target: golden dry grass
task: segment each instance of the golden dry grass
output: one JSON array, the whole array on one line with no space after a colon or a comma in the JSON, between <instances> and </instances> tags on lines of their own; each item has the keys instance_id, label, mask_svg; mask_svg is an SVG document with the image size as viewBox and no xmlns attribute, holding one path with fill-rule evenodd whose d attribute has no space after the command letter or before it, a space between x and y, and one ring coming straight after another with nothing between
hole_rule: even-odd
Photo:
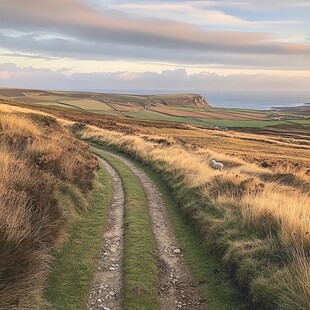
<instances>
[{"instance_id":1,"label":"golden dry grass","mask_svg":"<svg viewBox=\"0 0 310 310\"><path fill-rule=\"evenodd\" d=\"M64 210L57 197L64 183L70 184L85 194L92 188L92 183L97 163L96 159L87 152L87 145L76 140L74 136L58 124L55 119L44 115L34 114L17 114L0 112L0 260L0 309L13 309L17 307L21 309L36 309L44 305L42 295L49 267L50 257L64 242L69 227L68 210Z\"/></svg>"},{"instance_id":2,"label":"golden dry grass","mask_svg":"<svg viewBox=\"0 0 310 310\"><path fill-rule=\"evenodd\" d=\"M236 132L223 132L192 127L187 125L170 126L161 124L119 119L102 119L93 115L89 117L69 114L68 118L115 130L104 130L94 126L76 125L71 121L61 121L63 125L72 127L82 138L110 145L152 166L161 173L180 198L180 205L185 215L201 233L205 241L210 243L228 266L234 271L237 281L241 287L246 287L255 302L261 306L270 309L310 309L309 253L310 249L309 232L310 214L309 146L308 139L302 131L300 135L290 131L286 133L292 138L283 138L283 135L267 131L268 135ZM214 171L209 165L212 158L224 162L225 168L223 172ZM263 168L261 164L266 161L268 168ZM56 114L62 117L67 117L61 113Z\"/></svg>"},{"instance_id":3,"label":"golden dry grass","mask_svg":"<svg viewBox=\"0 0 310 310\"><path fill-rule=\"evenodd\" d=\"M310 198L308 194L301 191L297 188L293 188L272 182L264 182L259 178L260 174L272 173L272 171L260 167L254 164L250 164L238 158L233 158L223 154L205 150L198 150L194 152L188 151L177 145L169 146L163 146L150 141L158 141L160 136L149 136L147 141L141 137L126 135L120 133L102 130L90 125L83 133L82 138L86 139L90 138L107 142L120 147L127 152L137 155L145 161L150 162L161 168L163 166L168 170L183 175L186 186L193 188L209 185L216 177L219 192L224 191L220 188L222 185L225 192L212 196L222 200L222 195L235 194L238 199L237 191L244 191L238 201L244 213L244 222L253 225L261 218L267 215L272 214L285 232L285 226L292 237L292 232L298 233L301 239L308 245L309 237L306 233L309 229L310 209L306 206L310 206ZM223 173L210 168L209 162L213 158L223 162L226 168ZM225 187L228 182L232 184L234 188L229 194ZM208 191L208 187L204 190Z\"/></svg>"},{"instance_id":4,"label":"golden dry grass","mask_svg":"<svg viewBox=\"0 0 310 310\"><path fill-rule=\"evenodd\" d=\"M24 107L16 106L8 104L1 102L0 107L0 111L4 113L19 113L17 112L26 113L34 113L42 115L48 115L50 114L40 111L35 111L32 109L31 109Z\"/></svg>"},{"instance_id":5,"label":"golden dry grass","mask_svg":"<svg viewBox=\"0 0 310 310\"><path fill-rule=\"evenodd\" d=\"M81 99L79 100L63 100L59 101L59 102L72 105L86 110L97 110L106 111L113 110L110 106L106 104L106 103L91 99Z\"/></svg>"},{"instance_id":6,"label":"golden dry grass","mask_svg":"<svg viewBox=\"0 0 310 310\"><path fill-rule=\"evenodd\" d=\"M129 134L137 134L147 136L157 135L167 140L173 140L173 144L181 144L187 149L193 150L207 148L208 151L220 152L232 158L239 158L249 163L254 163L271 167L274 170L290 169L295 174L299 170L303 173L308 172L310 175L310 160L309 156L310 146L310 141L309 137L310 127L297 125L268 127L263 129L259 128L243 128L244 132L232 130L228 131L223 131L183 124L169 123L165 122L136 120L122 117L116 117L92 114L84 114L56 111L58 110L47 110L57 117L69 120L96 126L103 129L122 132Z\"/></svg>"},{"instance_id":7,"label":"golden dry grass","mask_svg":"<svg viewBox=\"0 0 310 310\"><path fill-rule=\"evenodd\" d=\"M218 251L222 251L227 263L236 268L236 277L241 287L246 286L253 296L254 301L267 307L272 306L276 309L308 309L310 305L309 289L310 285L309 270L310 266L308 258L310 253L310 196L307 190L309 183L309 176L301 170L291 169L287 175L287 168L274 171L226 154L204 148L192 150L181 146L166 136L154 135L129 135L114 131L103 130L93 126L72 126L82 138L114 147L145 163L151 164L157 171L161 172L169 183L186 192L190 191L198 196L202 203L194 200L188 202L184 209L195 225L199 227L206 239L209 233L214 238ZM212 169L209 163L212 158L224 162L225 169L221 172ZM270 300L258 300L259 294L270 295ZM279 284L274 280L278 275L287 280ZM293 291L288 299L286 291Z\"/></svg>"}]
</instances>

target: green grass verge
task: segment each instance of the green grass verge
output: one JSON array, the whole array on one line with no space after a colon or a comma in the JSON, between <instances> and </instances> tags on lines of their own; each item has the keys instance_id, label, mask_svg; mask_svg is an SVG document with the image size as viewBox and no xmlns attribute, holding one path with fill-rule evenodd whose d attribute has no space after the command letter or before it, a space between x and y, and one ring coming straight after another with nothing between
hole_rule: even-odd
<instances>
[{"instance_id":1,"label":"green grass verge","mask_svg":"<svg viewBox=\"0 0 310 310\"><path fill-rule=\"evenodd\" d=\"M177 201L173 195L171 189L165 180L149 166L133 160L126 154L122 153L115 149L110 147L96 144L96 147L122 155L129 159L138 167L144 170L155 184L161 193L175 234L179 243L183 250L185 258L193 275L195 280L199 283L200 296L205 300L209 310L238 310L249 309L245 301L246 297L240 291L229 275L229 271L225 269L221 263L219 263L218 258L212 251L203 244L199 235L186 220L180 211L180 207Z\"/></svg>"},{"instance_id":2,"label":"green grass verge","mask_svg":"<svg viewBox=\"0 0 310 310\"><path fill-rule=\"evenodd\" d=\"M49 309L58 310L85 310L95 266L96 258L100 250L102 243L102 237L105 226L106 215L109 206L112 200L112 180L108 172L102 167L98 173L95 187L92 199L90 202L92 206L88 211L81 211L74 223L68 240L56 255L51 267L52 271L48 281L48 287L45 294L45 297L49 304ZM65 193L60 195L61 203L64 205L80 203L70 194L68 198L68 188Z\"/></svg>"},{"instance_id":3,"label":"green grass verge","mask_svg":"<svg viewBox=\"0 0 310 310\"><path fill-rule=\"evenodd\" d=\"M123 310L154 310L160 308L158 294L159 281L158 277L157 254L156 244L151 227L151 221L148 210L148 201L142 185L139 180L123 162L103 152L93 149L94 153L108 161L111 165L118 173L122 181L125 194L125 224L124 255L123 270L124 274L123 293Z\"/></svg>"}]
</instances>

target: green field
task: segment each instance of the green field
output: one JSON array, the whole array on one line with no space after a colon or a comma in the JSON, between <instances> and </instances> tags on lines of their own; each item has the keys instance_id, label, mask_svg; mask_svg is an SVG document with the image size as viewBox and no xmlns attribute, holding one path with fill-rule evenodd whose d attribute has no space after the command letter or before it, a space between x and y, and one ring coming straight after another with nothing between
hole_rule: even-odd
<instances>
[{"instance_id":1,"label":"green field","mask_svg":"<svg viewBox=\"0 0 310 310\"><path fill-rule=\"evenodd\" d=\"M168 122L182 123L201 126L224 126L229 128L240 127L262 127L278 125L297 123L298 124L310 125L310 120L279 121L275 120L274 121L262 120L242 120L234 121L236 120L214 119L205 119L186 117L182 117L172 116L160 113L153 111L146 110L142 110L136 113L125 113L125 115L131 118L139 119L144 120L161 121ZM183 109L192 109L190 108L186 108L180 107ZM194 109L191 110L194 111Z\"/></svg>"},{"instance_id":2,"label":"green field","mask_svg":"<svg viewBox=\"0 0 310 310\"><path fill-rule=\"evenodd\" d=\"M108 111L113 110L110 106L103 102L97 101L98 100L86 99L81 99L79 100L68 100L60 101L59 103L69 104L76 107L88 110L93 110Z\"/></svg>"}]
</instances>

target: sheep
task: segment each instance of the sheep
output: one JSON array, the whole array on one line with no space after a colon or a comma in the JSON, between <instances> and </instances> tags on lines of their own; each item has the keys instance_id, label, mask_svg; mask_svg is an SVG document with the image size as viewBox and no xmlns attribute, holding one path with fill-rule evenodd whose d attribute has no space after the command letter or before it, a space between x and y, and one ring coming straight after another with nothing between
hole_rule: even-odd
<instances>
[{"instance_id":1,"label":"sheep","mask_svg":"<svg viewBox=\"0 0 310 310\"><path fill-rule=\"evenodd\" d=\"M222 170L224 167L223 163L219 162L217 162L213 159L212 161L211 159L211 164L212 168L219 170Z\"/></svg>"}]
</instances>

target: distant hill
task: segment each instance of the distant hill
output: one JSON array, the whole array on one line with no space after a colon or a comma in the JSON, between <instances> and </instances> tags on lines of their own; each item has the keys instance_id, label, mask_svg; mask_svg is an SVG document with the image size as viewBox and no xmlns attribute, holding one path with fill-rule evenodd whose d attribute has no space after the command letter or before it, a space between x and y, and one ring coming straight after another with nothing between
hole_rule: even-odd
<instances>
[{"instance_id":1,"label":"distant hill","mask_svg":"<svg viewBox=\"0 0 310 310\"><path fill-rule=\"evenodd\" d=\"M25 103L34 104L60 106L70 108L98 110L102 108L102 104L107 104L117 110L125 110L137 108L144 108L162 106L201 107L211 107L206 99L202 96L198 94L183 94L161 95L141 95L119 94L103 93L81 92L77 91L73 92L69 91L49 91L20 89L14 89L0 88L0 98L20 101ZM89 100L89 107L87 104L82 106L78 100Z\"/></svg>"},{"instance_id":2,"label":"distant hill","mask_svg":"<svg viewBox=\"0 0 310 310\"><path fill-rule=\"evenodd\" d=\"M310 103L305 103L305 104L297 106L291 107L275 107L272 109L281 112L286 112L292 114L300 115L305 116L310 116Z\"/></svg>"},{"instance_id":3,"label":"distant hill","mask_svg":"<svg viewBox=\"0 0 310 310\"><path fill-rule=\"evenodd\" d=\"M302 124L309 126L310 120L310 105L300 106L298 112L295 107L291 112L284 110L290 108L278 108L280 111L270 110L231 109L219 108L213 108L204 97L198 94L141 95L121 94L72 91L52 91L21 89L0 88L0 104L6 104L31 107L49 113L70 114L85 120L85 116L90 114L93 124L95 119L100 120L103 116L128 118L137 120L166 122L174 124L179 123L183 123L205 127L210 127L216 130L228 130L228 128L253 128L280 125L294 125L299 126Z\"/></svg>"}]
</instances>

